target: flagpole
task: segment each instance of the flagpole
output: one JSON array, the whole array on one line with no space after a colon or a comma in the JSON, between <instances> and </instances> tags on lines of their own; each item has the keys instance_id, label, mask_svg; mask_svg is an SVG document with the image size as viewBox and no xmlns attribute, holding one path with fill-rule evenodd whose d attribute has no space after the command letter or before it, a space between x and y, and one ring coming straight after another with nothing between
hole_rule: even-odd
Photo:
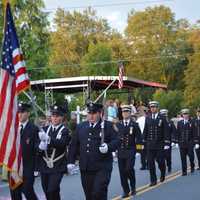
<instances>
[{"instance_id":1,"label":"flagpole","mask_svg":"<svg viewBox=\"0 0 200 200\"><path fill-rule=\"evenodd\" d=\"M114 78L114 79L108 86L97 98L94 102L95 104L104 94L105 93L106 93L108 89L112 86L117 79L118 78Z\"/></svg>"}]
</instances>

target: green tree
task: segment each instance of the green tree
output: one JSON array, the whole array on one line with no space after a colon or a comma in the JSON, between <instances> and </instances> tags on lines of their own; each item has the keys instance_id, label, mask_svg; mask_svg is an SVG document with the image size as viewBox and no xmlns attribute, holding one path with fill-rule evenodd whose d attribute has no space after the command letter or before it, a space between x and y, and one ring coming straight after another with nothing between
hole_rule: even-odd
<instances>
[{"instance_id":1,"label":"green tree","mask_svg":"<svg viewBox=\"0 0 200 200\"><path fill-rule=\"evenodd\" d=\"M191 108L192 108L196 107L200 105L200 75L199 77L200 71L200 67L199 62L200 64L200 58L199 54L200 50L200 29L198 28L193 30L192 30L189 38L189 42L192 46L194 53L189 56L189 64L187 70L185 70L185 79L184 77L186 87L185 88L184 94L185 104Z\"/></svg>"},{"instance_id":2,"label":"green tree","mask_svg":"<svg viewBox=\"0 0 200 200\"><path fill-rule=\"evenodd\" d=\"M108 45L104 43L100 43L96 44L97 45L91 43L88 50L88 53L83 56L81 62L82 70L82 74L85 75L116 75L116 68L112 63L111 65L112 55L112 50Z\"/></svg>"},{"instance_id":3,"label":"green tree","mask_svg":"<svg viewBox=\"0 0 200 200\"><path fill-rule=\"evenodd\" d=\"M55 30L51 36L51 51L49 63L52 67L59 69L60 68L60 75L70 76L79 75L80 71L79 65L82 58L88 51L89 46L91 43L96 44L99 42L103 42L108 41L108 38L111 32L111 28L108 25L107 20L97 17L96 11L95 11L90 8L88 8L81 13L76 11L73 12L65 11L62 9L58 9L54 18Z\"/></svg>"},{"instance_id":4,"label":"green tree","mask_svg":"<svg viewBox=\"0 0 200 200\"><path fill-rule=\"evenodd\" d=\"M154 93L153 98L153 99L158 101L160 104L160 108L163 109L168 109L169 111L169 116L172 117L176 116L180 111L183 103L183 96L182 92L177 90L172 91L168 91L158 90Z\"/></svg>"},{"instance_id":5,"label":"green tree","mask_svg":"<svg viewBox=\"0 0 200 200\"><path fill-rule=\"evenodd\" d=\"M17 31L18 36L20 43L26 62L29 74L31 77L31 79L37 79L41 77L44 67L48 64L49 44L49 23L47 17L49 16L41 10L44 8L44 4L43 0L12 0L11 3L12 11ZM3 30L2 16L2 12L0 12L0 29ZM0 3L0 7L1 11L2 11L2 3ZM33 68L38 68L38 70L30 70ZM0 35L0 39L3 37Z\"/></svg>"},{"instance_id":6,"label":"green tree","mask_svg":"<svg viewBox=\"0 0 200 200\"><path fill-rule=\"evenodd\" d=\"M152 8L150 7L146 8L145 11L141 11L137 12L132 11L129 15L128 20L128 25L126 29L126 35L129 41L130 57L132 61L130 63L128 67L128 73L139 78L166 83L172 89L176 88L177 78L181 76L178 74L183 74L184 69L183 64L187 64L187 60L186 54L180 57L179 55L184 43L185 43L184 37L178 38L179 27L175 20L175 17L170 8L163 6L157 6Z\"/></svg>"}]
</instances>

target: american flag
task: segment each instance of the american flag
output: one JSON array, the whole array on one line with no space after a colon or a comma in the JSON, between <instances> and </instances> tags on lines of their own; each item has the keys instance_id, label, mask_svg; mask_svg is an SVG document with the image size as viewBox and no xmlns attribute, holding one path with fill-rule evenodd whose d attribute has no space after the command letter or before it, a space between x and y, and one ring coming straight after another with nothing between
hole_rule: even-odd
<instances>
[{"instance_id":1,"label":"american flag","mask_svg":"<svg viewBox=\"0 0 200 200\"><path fill-rule=\"evenodd\" d=\"M23 59L22 53L20 49L19 43L9 3L7 3L6 6L4 33L3 47L2 52L2 61L0 67L0 125L1 129L0 134L0 165L6 166L9 171L11 175L10 181L10 186L14 187L20 183L22 179L22 158L20 142L20 135L18 131L18 125L19 125L17 109L18 103L18 94L29 87L30 83L26 70L25 63Z\"/></svg>"},{"instance_id":2,"label":"american flag","mask_svg":"<svg viewBox=\"0 0 200 200\"><path fill-rule=\"evenodd\" d=\"M119 73L118 77L119 75L118 82L118 87L119 89L123 88L123 80L124 72L124 68L123 63L120 63L119 66Z\"/></svg>"}]
</instances>

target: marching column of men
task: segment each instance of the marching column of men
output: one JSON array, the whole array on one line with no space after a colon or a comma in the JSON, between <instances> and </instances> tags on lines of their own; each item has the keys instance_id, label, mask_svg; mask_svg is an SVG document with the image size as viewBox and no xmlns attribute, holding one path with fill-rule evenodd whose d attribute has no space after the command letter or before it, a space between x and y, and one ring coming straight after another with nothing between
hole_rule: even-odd
<instances>
[{"instance_id":1,"label":"marching column of men","mask_svg":"<svg viewBox=\"0 0 200 200\"><path fill-rule=\"evenodd\" d=\"M140 126L131 117L131 107L128 105L122 105L122 121L114 124L103 119L103 105L91 102L87 104L87 120L77 125L76 129L71 139L68 129L63 122L66 111L64 107L56 104L51 107L51 116L50 125L46 126L39 130L34 124L29 121L29 115L30 105L26 103L20 103L18 107L19 117L19 134L21 134L22 155L23 163L23 183L12 191L10 189L12 200L22 200L22 192L28 200L37 200L33 185L34 183L34 171L39 170L41 174L41 184L47 200L60 200L60 186L63 176L67 169L70 171L74 169L77 158L79 159L79 164L81 176L81 181L86 200L106 200L112 171L112 165L113 161L112 152L117 151L119 172L123 192L122 199L136 194L135 162L136 148L136 144L142 144L143 149L147 154L148 167L150 174L150 186L157 185L157 180L155 162L156 161L160 170L160 182L165 181L166 165L170 173L172 168L171 157L172 150L171 145L172 141L178 143L179 147L182 166L182 176L187 175L187 155L190 159L191 171L193 174L195 168L194 159L194 147L198 160L199 170L200 168L200 109L197 109L196 117L192 120L189 115L189 109L182 109L181 113L184 118L177 123L177 129L174 124L168 117L168 109L162 109L159 112L159 103L156 101L149 102L150 113L142 120L144 129ZM68 156L66 153L69 148ZM140 133L143 129L143 134Z\"/></svg>"}]
</instances>

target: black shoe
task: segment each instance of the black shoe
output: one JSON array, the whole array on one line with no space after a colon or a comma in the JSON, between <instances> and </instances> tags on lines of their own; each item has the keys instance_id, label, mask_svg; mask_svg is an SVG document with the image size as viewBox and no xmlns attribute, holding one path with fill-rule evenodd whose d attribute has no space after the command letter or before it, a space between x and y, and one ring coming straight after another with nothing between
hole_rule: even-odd
<instances>
[{"instance_id":1,"label":"black shoe","mask_svg":"<svg viewBox=\"0 0 200 200\"><path fill-rule=\"evenodd\" d=\"M168 167L168 173L171 173L171 169L172 171L171 167Z\"/></svg>"},{"instance_id":2,"label":"black shoe","mask_svg":"<svg viewBox=\"0 0 200 200\"><path fill-rule=\"evenodd\" d=\"M142 170L146 170L147 168L143 166L139 169Z\"/></svg>"},{"instance_id":3,"label":"black shoe","mask_svg":"<svg viewBox=\"0 0 200 200\"><path fill-rule=\"evenodd\" d=\"M191 173L194 173L194 168L191 168Z\"/></svg>"},{"instance_id":4,"label":"black shoe","mask_svg":"<svg viewBox=\"0 0 200 200\"><path fill-rule=\"evenodd\" d=\"M200 166L199 168L196 169L199 170L200 170Z\"/></svg>"},{"instance_id":5,"label":"black shoe","mask_svg":"<svg viewBox=\"0 0 200 200\"><path fill-rule=\"evenodd\" d=\"M122 198L126 198L129 197L129 193L123 193Z\"/></svg>"},{"instance_id":6,"label":"black shoe","mask_svg":"<svg viewBox=\"0 0 200 200\"><path fill-rule=\"evenodd\" d=\"M156 180L155 182L151 182L149 186L151 187L156 185L157 184Z\"/></svg>"},{"instance_id":7,"label":"black shoe","mask_svg":"<svg viewBox=\"0 0 200 200\"><path fill-rule=\"evenodd\" d=\"M183 172L182 175L183 176L187 176L187 172Z\"/></svg>"},{"instance_id":8,"label":"black shoe","mask_svg":"<svg viewBox=\"0 0 200 200\"><path fill-rule=\"evenodd\" d=\"M132 196L136 195L136 190L135 189L131 191L130 195Z\"/></svg>"},{"instance_id":9,"label":"black shoe","mask_svg":"<svg viewBox=\"0 0 200 200\"><path fill-rule=\"evenodd\" d=\"M161 176L160 178L160 182L164 182L165 180L165 176Z\"/></svg>"}]
</instances>

